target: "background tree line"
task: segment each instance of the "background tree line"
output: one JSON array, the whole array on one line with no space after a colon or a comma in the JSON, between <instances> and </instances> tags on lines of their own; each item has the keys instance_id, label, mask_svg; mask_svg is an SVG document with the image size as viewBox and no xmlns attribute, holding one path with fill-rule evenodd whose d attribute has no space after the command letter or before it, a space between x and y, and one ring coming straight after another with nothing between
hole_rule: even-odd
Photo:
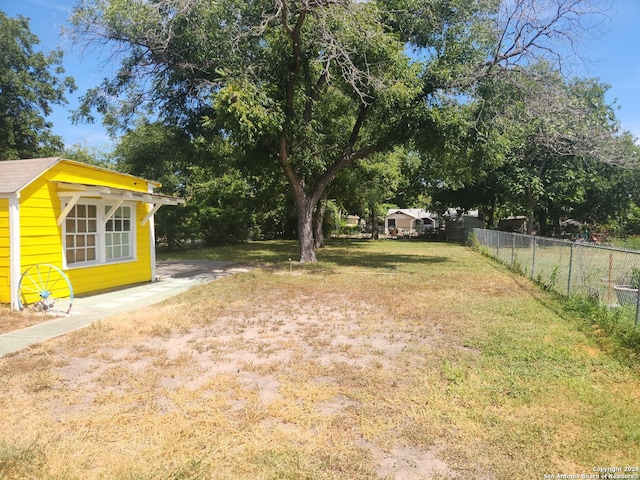
<instances>
[{"instance_id":1,"label":"background tree line","mask_svg":"<svg viewBox=\"0 0 640 480\"><path fill-rule=\"evenodd\" d=\"M72 33L76 40L119 49L121 70L85 95L76 119L93 120L96 112L119 140L113 152L93 152L78 146L65 149L45 120L50 104L64 102L64 92L73 88L73 80L63 77L59 50L47 56L34 51L37 42L25 19L1 16L3 49L18 52L0 62L0 110L13 121L0 123L2 159L61 154L163 182L162 192L187 197L186 207L159 210L157 235L172 247L194 240L216 245L252 239L299 238L301 261L315 261L315 248L322 247L330 211L337 209L359 215L375 225L387 206L480 209L490 227L502 216L523 214L546 234L559 234L561 219L572 218L591 223L613 223L631 232L637 223L638 148L630 134L619 131L614 106L604 101L607 88L596 79L565 78L559 73L563 48L581 35L585 20L602 12L591 1L553 0L554 8L540 9L537 1L391 0L356 2L345 0L226 0L218 2L177 0L83 0L74 8ZM26 75L31 83L18 80Z\"/></svg>"}]
</instances>

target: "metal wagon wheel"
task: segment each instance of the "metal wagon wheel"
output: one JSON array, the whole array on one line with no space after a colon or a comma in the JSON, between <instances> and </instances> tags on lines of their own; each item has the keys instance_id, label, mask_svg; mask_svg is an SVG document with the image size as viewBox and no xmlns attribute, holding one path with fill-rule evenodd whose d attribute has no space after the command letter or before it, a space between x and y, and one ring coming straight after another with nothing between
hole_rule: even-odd
<instances>
[{"instance_id":1,"label":"metal wagon wheel","mask_svg":"<svg viewBox=\"0 0 640 480\"><path fill-rule=\"evenodd\" d=\"M65 315L70 312L73 301L73 290L67 275L54 265L46 264L36 264L26 269L20 279L18 286L18 298L20 310L30 309L54 316Z\"/></svg>"}]
</instances>

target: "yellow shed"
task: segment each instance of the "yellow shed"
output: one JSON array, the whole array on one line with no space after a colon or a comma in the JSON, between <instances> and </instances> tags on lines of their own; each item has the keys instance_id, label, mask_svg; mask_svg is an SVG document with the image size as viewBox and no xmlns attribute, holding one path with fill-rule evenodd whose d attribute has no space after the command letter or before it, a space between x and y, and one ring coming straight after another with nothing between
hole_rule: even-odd
<instances>
[{"instance_id":1,"label":"yellow shed","mask_svg":"<svg viewBox=\"0 0 640 480\"><path fill-rule=\"evenodd\" d=\"M153 216L162 205L174 205L184 203L184 199L153 193L153 189L161 185L156 182L94 166L55 157L23 160L0 161L0 303L11 303L12 308L18 309L18 284L25 269L38 264L49 264L60 269L69 278L75 294L88 293L127 285L155 280L155 240Z\"/></svg>"}]
</instances>

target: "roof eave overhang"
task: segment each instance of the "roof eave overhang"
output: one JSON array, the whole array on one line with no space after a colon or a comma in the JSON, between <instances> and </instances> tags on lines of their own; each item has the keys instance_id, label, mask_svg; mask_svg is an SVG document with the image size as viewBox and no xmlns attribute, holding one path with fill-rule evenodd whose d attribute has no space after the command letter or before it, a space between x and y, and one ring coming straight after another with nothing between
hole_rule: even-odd
<instances>
[{"instance_id":1,"label":"roof eave overhang","mask_svg":"<svg viewBox=\"0 0 640 480\"><path fill-rule=\"evenodd\" d=\"M397 210L387 215L387 216L396 215L403 215L412 219L420 219L420 217L416 216L411 213L405 211Z\"/></svg>"},{"instance_id":2,"label":"roof eave overhang","mask_svg":"<svg viewBox=\"0 0 640 480\"><path fill-rule=\"evenodd\" d=\"M93 185L64 182L54 182L58 188L58 197L63 198L68 198L69 202L58 218L58 225L61 225L63 220L76 203L82 198L96 198L113 200L120 203L127 201L141 202L154 205L141 223L143 225L154 215L159 208L165 205L180 205L186 203L183 198L155 193L124 189L106 186ZM116 210L112 208L111 213Z\"/></svg>"}]
</instances>

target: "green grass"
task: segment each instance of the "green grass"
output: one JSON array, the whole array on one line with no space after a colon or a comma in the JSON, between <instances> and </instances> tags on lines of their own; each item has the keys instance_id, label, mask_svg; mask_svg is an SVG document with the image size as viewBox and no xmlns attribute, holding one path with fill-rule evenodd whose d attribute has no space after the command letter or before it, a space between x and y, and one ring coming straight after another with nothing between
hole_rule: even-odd
<instances>
[{"instance_id":1,"label":"green grass","mask_svg":"<svg viewBox=\"0 0 640 480\"><path fill-rule=\"evenodd\" d=\"M196 288L154 307L118 317L0 361L0 415L11 420L0 435L7 454L3 478L135 478L298 479L459 478L532 479L554 474L590 474L593 467L635 465L640 454L640 364L630 345L619 344L594 318L600 314L584 305L570 305L491 260L462 246L408 241L338 241L319 251L317 264L289 263L296 253L295 242L270 242L173 254L164 258L232 260L261 267Z\"/></svg>"},{"instance_id":2,"label":"green grass","mask_svg":"<svg viewBox=\"0 0 640 480\"><path fill-rule=\"evenodd\" d=\"M636 325L636 306L618 305L614 285L629 283L629 273L633 267L640 264L640 254L623 251L587 247L578 244L574 246L573 258L570 263L571 244L547 247L538 247L536 251L534 280L550 293L548 301L556 304L555 309L582 319L587 327L596 329L626 354L633 356L640 356L640 325ZM512 256L510 247L505 247L499 261L507 267L526 278L531 278L532 263L532 248L517 248ZM477 245L473 247L489 257L494 257L495 251ZM569 262L573 268L571 291L569 296L568 282Z\"/></svg>"},{"instance_id":3,"label":"green grass","mask_svg":"<svg viewBox=\"0 0 640 480\"><path fill-rule=\"evenodd\" d=\"M8 444L0 440L0 479L12 479L41 478L45 476L44 467L46 463L46 459L44 451L41 445L36 441L31 442L30 444L24 445L18 443L14 444Z\"/></svg>"},{"instance_id":4,"label":"green grass","mask_svg":"<svg viewBox=\"0 0 640 480\"><path fill-rule=\"evenodd\" d=\"M249 242L238 245L224 246L212 248L203 248L187 249L175 251L166 251L158 253L158 260L208 260L229 261L249 263L278 263L287 262L289 258L296 260L298 257L298 251L297 242L293 241L264 241L260 242Z\"/></svg>"},{"instance_id":5,"label":"green grass","mask_svg":"<svg viewBox=\"0 0 640 480\"><path fill-rule=\"evenodd\" d=\"M640 236L629 236L625 238L615 238L611 239L613 244L617 248L640 251Z\"/></svg>"}]
</instances>

